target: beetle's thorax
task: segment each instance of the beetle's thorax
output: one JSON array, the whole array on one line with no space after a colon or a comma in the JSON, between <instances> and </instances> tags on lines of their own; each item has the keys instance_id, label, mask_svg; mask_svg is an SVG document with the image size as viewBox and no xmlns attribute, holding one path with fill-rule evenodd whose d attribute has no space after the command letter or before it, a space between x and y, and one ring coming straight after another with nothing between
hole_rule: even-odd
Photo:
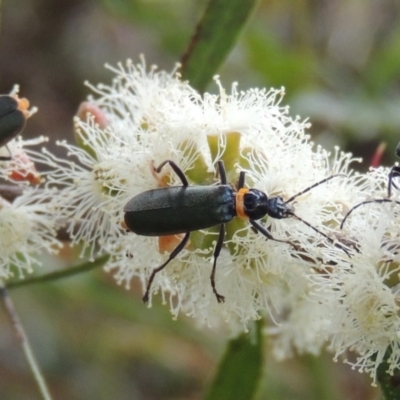
<instances>
[{"instance_id":1,"label":"beetle's thorax","mask_svg":"<svg viewBox=\"0 0 400 400\"><path fill-rule=\"evenodd\" d=\"M257 220L262 218L268 214L268 198L266 194L259 190L255 189L242 188L237 192L236 197L236 212L238 217L244 219Z\"/></svg>"}]
</instances>

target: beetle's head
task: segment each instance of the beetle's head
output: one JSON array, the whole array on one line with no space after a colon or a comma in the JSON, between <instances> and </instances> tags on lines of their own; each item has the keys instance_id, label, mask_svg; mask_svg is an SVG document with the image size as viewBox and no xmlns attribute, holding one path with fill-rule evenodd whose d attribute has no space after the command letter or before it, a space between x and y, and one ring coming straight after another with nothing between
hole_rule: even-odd
<instances>
[{"instance_id":1,"label":"beetle's head","mask_svg":"<svg viewBox=\"0 0 400 400\"><path fill-rule=\"evenodd\" d=\"M290 217L293 213L293 208L284 201L282 197L278 196L268 198L265 193L257 189L248 189L243 198L243 210L245 214L249 219L253 220L257 220L263 218L266 214L273 218L280 219Z\"/></svg>"}]
</instances>

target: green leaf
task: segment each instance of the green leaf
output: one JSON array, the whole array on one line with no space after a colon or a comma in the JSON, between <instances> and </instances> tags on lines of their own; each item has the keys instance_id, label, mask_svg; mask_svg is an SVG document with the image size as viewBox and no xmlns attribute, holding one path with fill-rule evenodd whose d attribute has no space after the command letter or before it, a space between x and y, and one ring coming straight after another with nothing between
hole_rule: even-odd
<instances>
[{"instance_id":1,"label":"green leaf","mask_svg":"<svg viewBox=\"0 0 400 400\"><path fill-rule=\"evenodd\" d=\"M196 2L184 0L172 1L160 0L162 1L136 0L100 0L103 5L114 15L130 23L137 29L142 29L154 36L161 47L160 50L168 50L174 54L178 54L185 45L188 32L191 32L191 21L201 7L201 2Z\"/></svg>"},{"instance_id":2,"label":"green leaf","mask_svg":"<svg viewBox=\"0 0 400 400\"><path fill-rule=\"evenodd\" d=\"M183 79L189 80L191 85L202 93L236 42L243 27L251 12L257 4L258 0L210 0L205 12L187 49L181 60L182 64L182 75Z\"/></svg>"},{"instance_id":3,"label":"green leaf","mask_svg":"<svg viewBox=\"0 0 400 400\"><path fill-rule=\"evenodd\" d=\"M253 29L246 37L245 42L251 70L256 72L267 82L269 86L276 87L284 86L288 94L297 91L302 90L306 87L313 87L318 76L316 62L317 60L312 51L306 48L289 47L267 32Z\"/></svg>"},{"instance_id":4,"label":"green leaf","mask_svg":"<svg viewBox=\"0 0 400 400\"><path fill-rule=\"evenodd\" d=\"M381 388L384 400L400 400L400 384L399 386L400 378L400 370L396 368L391 375L388 372L390 366L389 361L393 356L391 348L386 351L386 353L382 362L379 366L377 370L377 379Z\"/></svg>"},{"instance_id":5,"label":"green leaf","mask_svg":"<svg viewBox=\"0 0 400 400\"><path fill-rule=\"evenodd\" d=\"M397 27L383 43L382 46L378 47L371 52L371 58L369 66L364 72L364 83L370 91L370 93L374 94L380 97L383 91L392 92L393 87L397 85L400 75L400 27Z\"/></svg>"},{"instance_id":6,"label":"green leaf","mask_svg":"<svg viewBox=\"0 0 400 400\"><path fill-rule=\"evenodd\" d=\"M255 326L254 330L247 334L243 334L229 342L226 352L220 363L217 373L207 395L204 400L249 400L253 399L256 393L261 376L263 361L262 321L259 321L254 324Z\"/></svg>"}]
</instances>

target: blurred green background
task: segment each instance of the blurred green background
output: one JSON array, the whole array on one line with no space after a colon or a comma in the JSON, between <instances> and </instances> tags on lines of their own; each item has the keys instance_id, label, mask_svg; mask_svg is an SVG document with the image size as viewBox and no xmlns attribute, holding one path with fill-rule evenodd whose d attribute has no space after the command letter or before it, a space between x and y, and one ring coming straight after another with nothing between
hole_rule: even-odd
<instances>
[{"instance_id":1,"label":"blurred green background","mask_svg":"<svg viewBox=\"0 0 400 400\"><path fill-rule=\"evenodd\" d=\"M310 131L314 141L332 150L336 144L366 161L359 168L366 170L379 143L386 142L388 146L382 163L389 165L395 161L394 149L400 137L400 2L396 0L367 1L363 0L273 0L261 1L238 42L219 72L226 88L238 80L240 90L255 86L286 86L285 104L290 104L292 115L308 116L312 124ZM141 288L135 282L129 292L117 286L111 277L100 270L59 282L11 292L55 399L144 399L201 399L212 377L227 340L226 332L198 330L190 319L181 316L174 322L166 307L156 304L150 310L140 302ZM3 0L1 8L0 57L0 93L8 93L15 82L21 84L21 94L40 110L29 122L23 136L47 135L54 141L61 138L72 140L72 116L89 92L82 82L109 82L112 76L103 66L107 62L113 64L131 58L136 62L140 53L145 54L147 62L169 71L182 56L206 5L206 1L182 0ZM378 394L370 385L370 379L339 363L333 364L330 354L318 359L306 357L278 364L267 351L265 375L257 399L320 399L315 377L322 377L331 388L328 399L373 400ZM0 399L35 399L39 396L20 350L4 315L0 315ZM48 259L42 272L62 267L60 260ZM76 259L67 247L63 255L64 266L76 263ZM212 83L208 91L217 91Z\"/></svg>"}]
</instances>

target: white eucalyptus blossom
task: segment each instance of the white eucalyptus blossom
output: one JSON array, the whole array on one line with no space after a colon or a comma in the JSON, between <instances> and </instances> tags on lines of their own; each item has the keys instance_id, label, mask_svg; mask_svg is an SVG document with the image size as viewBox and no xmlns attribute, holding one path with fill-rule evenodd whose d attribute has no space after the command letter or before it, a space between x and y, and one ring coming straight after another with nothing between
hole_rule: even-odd
<instances>
[{"instance_id":1,"label":"white eucalyptus blossom","mask_svg":"<svg viewBox=\"0 0 400 400\"><path fill-rule=\"evenodd\" d=\"M70 236L72 245L78 242L83 242L82 254L89 248L89 257L93 261L97 244L103 244L108 238L119 234L120 230L119 224L120 210L124 201L120 199L119 193L115 188L115 180L122 179L118 172L123 165L123 159L120 154L124 152L117 138L113 136L111 131L105 131L95 126L91 118L85 125L85 139L84 144L96 149L96 154L92 154L87 151L63 141L58 143L59 146L66 148L68 157L74 160L70 160L58 157L44 150L44 154L51 160L54 170L47 180L48 187L59 187L57 204L58 202L59 209L63 211L67 225L67 231ZM76 128L79 134L82 121L75 119ZM94 148L98 143L102 144Z\"/></svg>"},{"instance_id":2,"label":"white eucalyptus blossom","mask_svg":"<svg viewBox=\"0 0 400 400\"><path fill-rule=\"evenodd\" d=\"M140 236L128 231L124 225L124 205L135 196L154 187L182 186L181 180L167 163L158 173L155 168L166 160L172 160L183 171L191 185L219 185L218 161L224 162L228 182L235 191L240 172L245 172L245 186L263 191L269 198L281 197L287 208L287 215L281 219L266 216L257 222L277 240L272 240L255 231L248 221L235 218L227 224L223 247L217 262L215 281L217 290L226 300L219 304L212 289L210 279L219 227L191 232L188 244L155 278L149 291L149 306L160 297L176 319L181 314L191 317L200 325L211 327L225 326L233 333L247 331L251 322L264 317L271 323L265 330L272 338L274 355L280 359L303 353L317 354L326 346L334 352L335 358L344 357L350 350L356 354L355 361L345 359L355 368L369 373L375 381L377 368L385 358L389 365L389 373L400 367L400 320L399 316L400 270L400 193L397 175L388 200L388 168L376 168L367 174L355 173L351 168L356 159L336 148L333 154L313 144L305 132L309 122L290 116L288 107L282 105L283 89L239 91L236 82L227 93L216 76L218 94L199 95L188 83L181 81L177 68L170 73L147 67L143 58L139 64L127 63L108 68L115 76L110 85L87 85L94 93L81 106L75 119L75 145L62 141L57 144L67 153L67 158L56 156L45 150L40 154L29 149L30 143L17 139L9 143L15 157L0 168L0 176L27 188L35 162L41 162L48 166L39 181L47 180L41 191L28 188L12 205L3 199L0 204L0 277L6 278L11 275L11 265L15 265L21 274L39 262L35 257L42 250L53 251L60 245L55 238L57 229L63 224L70 236L72 245L82 244L81 255L93 259L103 251L111 256L105 268L113 273L117 282L129 289L132 279L139 279L144 293L153 270L163 264L182 239L182 235L155 237Z\"/></svg>"},{"instance_id":3,"label":"white eucalyptus blossom","mask_svg":"<svg viewBox=\"0 0 400 400\"><path fill-rule=\"evenodd\" d=\"M46 157L36 150L31 148L33 146L37 146L48 141L48 138L42 136L31 139L24 139L20 136L8 142L7 147L0 148L0 156L9 156L8 150L11 154L11 160L0 160L0 178L6 181L10 181L18 185L39 184L44 181L42 174L37 171L36 164L38 162L44 164L48 164Z\"/></svg>"},{"instance_id":4,"label":"white eucalyptus blossom","mask_svg":"<svg viewBox=\"0 0 400 400\"><path fill-rule=\"evenodd\" d=\"M41 175L36 168L36 161L46 166L48 159L31 147L47 142L47 138L42 137L26 140L20 137L12 138L24 127L25 121L37 111L36 107L29 108L29 103L27 99L18 97L19 88L16 84L9 96L15 99L19 107L13 111L17 114L17 122L22 121L20 126L12 124L10 120L6 120L5 131L9 136L5 139L9 139L0 150L0 180L13 187L15 192L22 192L12 203L0 196L0 279L7 279L14 276L16 272L21 279L28 273L32 273L35 266L41 265L40 257L43 252L56 253L62 245L57 238L57 228L61 227L62 212L56 213L57 209L53 201L53 191L38 187L44 180L45 173ZM10 113L3 116L10 117ZM14 126L14 130L9 129Z\"/></svg>"},{"instance_id":5,"label":"white eucalyptus blossom","mask_svg":"<svg viewBox=\"0 0 400 400\"><path fill-rule=\"evenodd\" d=\"M24 277L25 273L31 273L34 267L41 265L39 257L43 252L56 253L62 246L60 242L56 239L57 218L55 218L55 206L45 199L43 192L38 189L25 188L24 193L15 199L12 204L3 199L0 200L0 278L5 279L14 276L14 269L17 270L20 278ZM52 194L46 193L47 198Z\"/></svg>"},{"instance_id":6,"label":"white eucalyptus blossom","mask_svg":"<svg viewBox=\"0 0 400 400\"><path fill-rule=\"evenodd\" d=\"M226 299L224 304L218 304L210 284L210 276L218 230L210 229L192 233L188 246L163 270L157 274L150 291L150 305L154 293L160 293L164 302L168 302L174 315L181 313L191 316L201 324L213 327L224 321L234 331L246 330L249 323L266 314L279 319L285 310L297 308L298 299L310 292L306 285L301 285L296 296L288 296L298 277L307 271L319 269L334 257L347 257L345 245L337 256L338 232L343 213L343 203L354 204L349 181L354 180L349 170L350 156L337 152L333 162L329 162L329 154L321 148L315 149L304 131L309 123L289 116L288 108L281 105L283 90L251 90L239 92L235 83L227 94L218 80L219 94L201 96L185 82L181 81L175 70L170 73L158 72L154 66L147 72L144 60L136 66L131 61L110 70L117 75L111 85L88 86L96 93L88 102L104 113L105 124L95 122L95 117L75 121L79 147L61 142L75 161L52 158L59 167L49 180L61 186L58 202L69 211L68 228L74 243L82 242L92 258L97 254L96 245L113 256L105 269L113 271L118 282L129 287L132 278L138 277L145 289L152 270L164 263L172 249L165 247L164 238L138 236L121 228L124 206L129 199L143 191L161 186L182 184L168 165L157 175L152 168L167 159L173 160L186 174L191 184L217 184L216 164L219 159L224 161L229 182L236 186L240 170L246 172L246 186L256 188L271 196L282 196L305 223L293 217L282 219L265 218L260 222L279 242L266 239L263 235L254 233L247 221L228 223L224 246L217 263L216 288ZM300 192L333 175L338 175L294 198ZM172 237L173 249L181 239Z\"/></svg>"},{"instance_id":7,"label":"white eucalyptus blossom","mask_svg":"<svg viewBox=\"0 0 400 400\"><path fill-rule=\"evenodd\" d=\"M96 244L100 244L103 249L108 249L111 243L123 234L120 224L123 218L122 210L127 201L134 195L158 185L151 173L151 165L155 162L159 163L167 158L182 159L180 165L184 168L194 161L189 158L184 161L180 155L198 143L202 146L206 146L206 136L195 137L192 127L186 126L187 120L196 108L191 98L197 94L189 85L181 82L175 74L155 73L153 69L148 76L144 73L144 65L135 66L128 61L126 72L121 64L116 71L118 75L111 87L101 85L91 88L102 97L90 100L105 114L106 126L99 125L92 116L85 120L75 118L75 131L80 147L63 142L58 144L67 149L68 155L72 160L53 157L54 164L59 166L49 179L50 182L62 188L59 195L61 207L68 210L68 228L73 244L80 242L84 244L82 256L87 248L92 260L96 251ZM185 139L191 142L185 144Z\"/></svg>"},{"instance_id":8,"label":"white eucalyptus blossom","mask_svg":"<svg viewBox=\"0 0 400 400\"><path fill-rule=\"evenodd\" d=\"M365 175L365 186L368 197L363 200L369 202L354 209L344 223L343 235L354 244L351 258L334 266L324 274L310 277L313 284L314 292L318 294L317 301L329 307L330 322L327 326L325 334L337 359L340 355L357 370L369 373L375 382L378 367L388 355L388 374L400 367L400 274L400 223L400 206L398 195L394 190L393 201L380 203L371 200L386 199L389 168L378 168ZM355 359L348 360L346 354L350 351L355 353Z\"/></svg>"}]
</instances>

